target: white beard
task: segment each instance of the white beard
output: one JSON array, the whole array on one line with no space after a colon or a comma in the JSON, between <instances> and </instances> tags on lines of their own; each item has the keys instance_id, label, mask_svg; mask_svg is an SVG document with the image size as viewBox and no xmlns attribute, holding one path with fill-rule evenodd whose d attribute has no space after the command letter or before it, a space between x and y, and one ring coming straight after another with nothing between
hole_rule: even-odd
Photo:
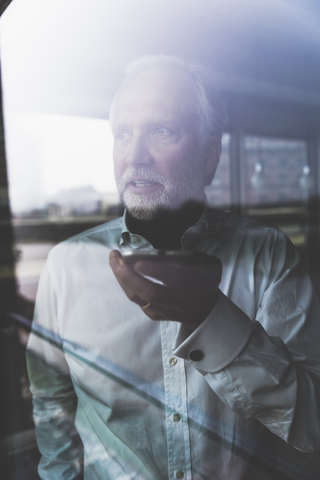
<instances>
[{"instance_id":1,"label":"white beard","mask_svg":"<svg viewBox=\"0 0 320 480\"><path fill-rule=\"evenodd\" d=\"M196 161L192 165L182 171L174 170L169 178L159 173L153 172L145 167L129 167L125 172L121 178L116 178L117 187L122 201L129 212L133 217L139 220L151 220L155 218L160 211L167 210L176 210L189 200L191 200L201 190L203 179L201 165ZM163 188L159 193L147 194L140 193L136 194L126 189L127 184L135 177L143 178L147 181L161 184Z\"/></svg>"}]
</instances>

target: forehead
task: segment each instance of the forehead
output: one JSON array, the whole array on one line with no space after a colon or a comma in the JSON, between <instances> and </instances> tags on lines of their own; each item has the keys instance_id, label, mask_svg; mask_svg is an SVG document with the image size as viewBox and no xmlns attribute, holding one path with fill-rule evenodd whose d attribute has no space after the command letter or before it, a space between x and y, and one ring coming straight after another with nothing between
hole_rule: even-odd
<instances>
[{"instance_id":1,"label":"forehead","mask_svg":"<svg viewBox=\"0 0 320 480\"><path fill-rule=\"evenodd\" d=\"M194 83L192 79L186 72L175 69L167 68L159 68L139 74L135 77L119 91L115 104L114 111L114 123L137 116L141 118L144 114L146 117L159 118L164 117L170 120L188 123L197 116L197 108L198 102L197 95Z\"/></svg>"}]
</instances>

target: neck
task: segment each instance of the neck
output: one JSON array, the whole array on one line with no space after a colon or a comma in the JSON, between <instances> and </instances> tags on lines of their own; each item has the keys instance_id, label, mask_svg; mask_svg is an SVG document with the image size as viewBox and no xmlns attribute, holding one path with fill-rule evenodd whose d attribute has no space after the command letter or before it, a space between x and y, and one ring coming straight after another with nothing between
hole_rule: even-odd
<instances>
[{"instance_id":1,"label":"neck","mask_svg":"<svg viewBox=\"0 0 320 480\"><path fill-rule=\"evenodd\" d=\"M184 233L199 220L204 208L204 202L200 202L190 201L178 210L174 211L162 211L153 219L148 221L144 220L138 220L132 217L128 211L126 213L126 222L128 227L131 232L142 236L152 244L154 248L161 250L181 250L181 245L180 240Z\"/></svg>"}]
</instances>

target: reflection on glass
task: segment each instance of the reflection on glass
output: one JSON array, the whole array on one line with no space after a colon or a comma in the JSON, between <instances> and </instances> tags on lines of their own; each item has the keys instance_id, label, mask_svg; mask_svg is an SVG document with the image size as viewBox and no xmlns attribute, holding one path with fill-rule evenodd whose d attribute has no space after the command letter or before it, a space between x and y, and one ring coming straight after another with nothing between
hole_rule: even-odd
<instances>
[{"instance_id":1,"label":"reflection on glass","mask_svg":"<svg viewBox=\"0 0 320 480\"><path fill-rule=\"evenodd\" d=\"M305 193L307 196L308 191L309 191L313 188L314 184L313 177L312 179L310 167L307 165L306 164L303 168L303 172L300 178L299 179L299 184L301 188Z\"/></svg>"},{"instance_id":2,"label":"reflection on glass","mask_svg":"<svg viewBox=\"0 0 320 480\"><path fill-rule=\"evenodd\" d=\"M222 138L222 151L220 159L215 176L210 186L207 187L206 192L208 198L209 206L221 208L226 207L230 205L230 182L229 153L230 135L227 133L225 133Z\"/></svg>"},{"instance_id":3,"label":"reflection on glass","mask_svg":"<svg viewBox=\"0 0 320 480\"><path fill-rule=\"evenodd\" d=\"M107 214L110 206L118 203L118 198L113 173L112 150L113 142L108 120L35 113L8 113L5 118L11 207L15 218L20 219L64 220L76 217Z\"/></svg>"},{"instance_id":4,"label":"reflection on glass","mask_svg":"<svg viewBox=\"0 0 320 480\"><path fill-rule=\"evenodd\" d=\"M307 161L306 146L305 142L288 140L263 138L247 136L244 140L245 184L245 202L247 206L254 206L272 204L296 204L301 202L304 198L305 182L307 178L308 174L303 173L307 167ZM302 173L304 176L302 181L300 181Z\"/></svg>"},{"instance_id":5,"label":"reflection on glass","mask_svg":"<svg viewBox=\"0 0 320 480\"><path fill-rule=\"evenodd\" d=\"M264 166L262 162L257 162L254 167L255 171L250 180L250 182L253 188L258 189L262 188L265 186L266 182L266 178L264 172Z\"/></svg>"},{"instance_id":6,"label":"reflection on glass","mask_svg":"<svg viewBox=\"0 0 320 480\"><path fill-rule=\"evenodd\" d=\"M6 125L6 140L9 176L10 199L14 226L15 240L16 274L19 294L30 301L35 300L39 277L49 251L56 243L79 232L103 222L118 214L118 204L119 200L114 180L112 156L112 148L113 142L108 120L25 112L26 113L7 112L5 117Z\"/></svg>"}]
</instances>

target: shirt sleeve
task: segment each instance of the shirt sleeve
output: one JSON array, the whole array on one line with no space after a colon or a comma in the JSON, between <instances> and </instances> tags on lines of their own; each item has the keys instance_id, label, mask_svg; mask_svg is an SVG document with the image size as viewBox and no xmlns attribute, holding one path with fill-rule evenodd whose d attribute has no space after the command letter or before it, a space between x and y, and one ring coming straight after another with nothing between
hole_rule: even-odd
<instances>
[{"instance_id":1,"label":"shirt sleeve","mask_svg":"<svg viewBox=\"0 0 320 480\"><path fill-rule=\"evenodd\" d=\"M191 334L184 327L180 328L174 347L174 354L188 361L204 376L212 389L226 405L243 417L257 419L271 431L299 450L310 452L320 447L320 325L319 302L314 294L310 279L300 270L298 255L291 244L287 244L281 254L272 260L277 270L258 306L255 319L251 319L221 292L217 304L206 320Z\"/></svg>"},{"instance_id":2,"label":"shirt sleeve","mask_svg":"<svg viewBox=\"0 0 320 480\"><path fill-rule=\"evenodd\" d=\"M42 455L39 465L39 474L42 480L57 480L62 478L68 480L82 478L82 470L81 466L83 454L82 444L74 425L75 413L77 405L77 399L73 387L68 367L62 349L62 344L58 329L58 299L49 270L49 262L47 262L41 277L38 290L35 313L32 330L29 339L27 353L27 363L33 401L33 413L38 447Z\"/></svg>"}]
</instances>

